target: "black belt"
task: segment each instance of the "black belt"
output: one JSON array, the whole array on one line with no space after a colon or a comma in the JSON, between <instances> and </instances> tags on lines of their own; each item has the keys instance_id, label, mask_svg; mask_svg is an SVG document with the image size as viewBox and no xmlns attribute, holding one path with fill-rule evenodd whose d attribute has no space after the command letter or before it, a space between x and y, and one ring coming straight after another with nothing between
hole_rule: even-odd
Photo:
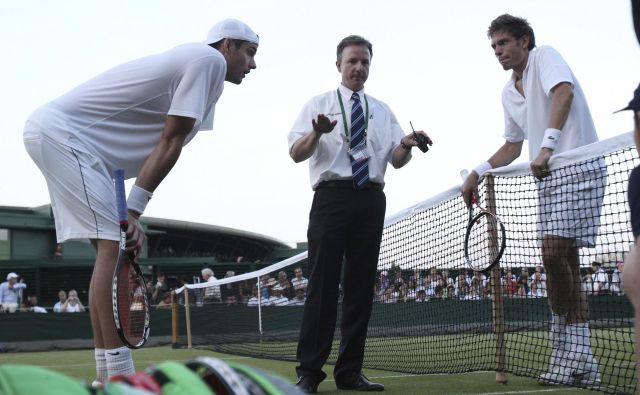
<instances>
[{"instance_id":1,"label":"black belt","mask_svg":"<svg viewBox=\"0 0 640 395\"><path fill-rule=\"evenodd\" d=\"M317 185L316 189L327 188L339 188L358 189L354 187L353 180L331 180L329 181L322 181ZM374 182L368 182L362 189L378 189L382 190L385 186L383 184Z\"/></svg>"}]
</instances>

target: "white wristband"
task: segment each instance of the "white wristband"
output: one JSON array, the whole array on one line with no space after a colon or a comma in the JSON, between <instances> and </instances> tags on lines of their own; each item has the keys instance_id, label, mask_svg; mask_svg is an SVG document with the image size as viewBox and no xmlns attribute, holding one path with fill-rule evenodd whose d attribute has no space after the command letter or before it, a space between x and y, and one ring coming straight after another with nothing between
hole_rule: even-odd
<instances>
[{"instance_id":1,"label":"white wristband","mask_svg":"<svg viewBox=\"0 0 640 395\"><path fill-rule=\"evenodd\" d=\"M478 175L479 178L481 178L484 174L485 173L493 168L489 162L487 161L482 163L473 169Z\"/></svg>"},{"instance_id":2,"label":"white wristband","mask_svg":"<svg viewBox=\"0 0 640 395\"><path fill-rule=\"evenodd\" d=\"M553 150L555 150L558 144L561 133L560 129L550 128L546 128L544 136L541 144L541 148L547 148Z\"/></svg>"},{"instance_id":3,"label":"white wristband","mask_svg":"<svg viewBox=\"0 0 640 395\"><path fill-rule=\"evenodd\" d=\"M127 208L138 213L143 214L144 211L149 201L154 194L134 184L132 187L127 200Z\"/></svg>"}]
</instances>

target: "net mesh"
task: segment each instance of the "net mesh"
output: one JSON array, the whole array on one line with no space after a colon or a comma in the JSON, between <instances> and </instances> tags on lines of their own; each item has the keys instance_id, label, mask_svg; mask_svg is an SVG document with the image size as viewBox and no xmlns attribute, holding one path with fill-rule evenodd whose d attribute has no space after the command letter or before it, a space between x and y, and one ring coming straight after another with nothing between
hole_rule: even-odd
<instances>
[{"instance_id":1,"label":"net mesh","mask_svg":"<svg viewBox=\"0 0 640 395\"><path fill-rule=\"evenodd\" d=\"M551 177L541 185L531 176L527 163L494 170L480 185L480 205L496 212L506 227L507 246L499 263L487 273L471 271L465 261L463 244L469 216L457 186L387 218L380 252L372 315L370 321L364 362L366 367L416 374L449 373L493 370L612 393L635 393L635 364L633 356L633 308L620 287L618 267L633 240L626 194L629 172L639 163L630 133L553 157ZM189 308L192 344L226 353L295 361L303 298L298 290L298 302L285 302L281 295L295 300L296 291L291 282L298 270L308 275L306 255L302 254L271 267L212 283L186 286L193 304ZM221 299L207 304L200 295L209 287L221 286ZM574 271L549 270L555 259L575 262ZM329 364L336 362L340 334L337 328ZM183 323L176 346L187 344ZM182 324L186 311L184 302L178 310ZM567 325L561 313L567 309L571 322ZM227 298L224 292L235 294L237 303Z\"/></svg>"}]
</instances>

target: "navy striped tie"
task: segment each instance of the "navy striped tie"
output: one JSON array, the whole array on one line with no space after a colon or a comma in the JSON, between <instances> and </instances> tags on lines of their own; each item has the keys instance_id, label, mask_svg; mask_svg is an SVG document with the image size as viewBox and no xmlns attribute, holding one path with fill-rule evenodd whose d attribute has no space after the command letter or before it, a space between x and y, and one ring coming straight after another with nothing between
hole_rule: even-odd
<instances>
[{"instance_id":1,"label":"navy striped tie","mask_svg":"<svg viewBox=\"0 0 640 395\"><path fill-rule=\"evenodd\" d=\"M350 147L353 151L356 147L365 145L365 122L364 115L360 99L358 94L354 92L352 96L353 104L351 114L351 136ZM354 160L352 155L351 159L352 169L352 175L355 187L359 189L365 187L369 180L368 159L358 161Z\"/></svg>"}]
</instances>

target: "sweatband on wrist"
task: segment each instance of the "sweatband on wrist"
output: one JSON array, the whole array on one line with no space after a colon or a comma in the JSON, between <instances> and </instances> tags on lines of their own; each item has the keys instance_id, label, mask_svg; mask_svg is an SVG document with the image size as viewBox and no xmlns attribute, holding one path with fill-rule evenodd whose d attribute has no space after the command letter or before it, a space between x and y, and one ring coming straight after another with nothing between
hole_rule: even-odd
<instances>
[{"instance_id":1,"label":"sweatband on wrist","mask_svg":"<svg viewBox=\"0 0 640 395\"><path fill-rule=\"evenodd\" d=\"M484 174L485 173L493 168L489 162L487 161L482 163L473 169L478 175L479 178L483 176Z\"/></svg>"},{"instance_id":2,"label":"sweatband on wrist","mask_svg":"<svg viewBox=\"0 0 640 395\"><path fill-rule=\"evenodd\" d=\"M555 150L558 144L561 132L559 129L551 128L546 128L544 136L541 144L541 148L547 148L553 150Z\"/></svg>"},{"instance_id":3,"label":"sweatband on wrist","mask_svg":"<svg viewBox=\"0 0 640 395\"><path fill-rule=\"evenodd\" d=\"M127 208L138 213L143 214L146 207L153 194L153 193L145 190L134 184L132 187L127 200Z\"/></svg>"}]
</instances>

